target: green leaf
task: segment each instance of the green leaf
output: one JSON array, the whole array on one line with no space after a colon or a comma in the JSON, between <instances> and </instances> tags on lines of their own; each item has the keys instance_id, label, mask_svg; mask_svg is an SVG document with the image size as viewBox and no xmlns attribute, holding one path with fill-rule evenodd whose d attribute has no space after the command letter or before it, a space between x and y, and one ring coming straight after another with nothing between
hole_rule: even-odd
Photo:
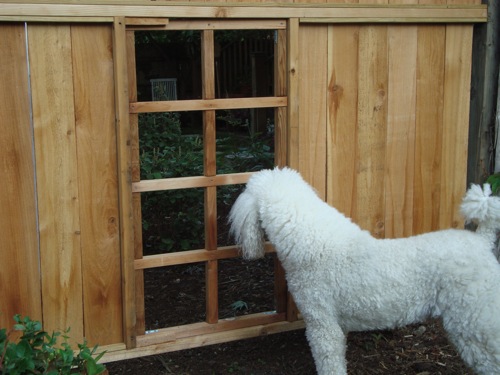
<instances>
[{"instance_id":1,"label":"green leaf","mask_svg":"<svg viewBox=\"0 0 500 375\"><path fill-rule=\"evenodd\" d=\"M493 194L498 195L499 195L500 191L500 173L496 173L488 177L489 178L485 181L490 184L492 189Z\"/></svg>"}]
</instances>

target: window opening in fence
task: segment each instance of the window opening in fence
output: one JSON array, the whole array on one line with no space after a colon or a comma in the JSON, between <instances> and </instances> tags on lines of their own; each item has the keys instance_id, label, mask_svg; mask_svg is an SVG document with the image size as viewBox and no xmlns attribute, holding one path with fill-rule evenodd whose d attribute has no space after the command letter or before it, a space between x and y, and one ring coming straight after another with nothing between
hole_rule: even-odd
<instances>
[{"instance_id":1,"label":"window opening in fence","mask_svg":"<svg viewBox=\"0 0 500 375\"><path fill-rule=\"evenodd\" d=\"M132 165L136 166L132 184L135 217L137 345L141 345L210 332L204 324L218 324L223 331L286 320L283 288L284 278L273 253L258 262L250 263L242 260L229 234L227 214L251 173L275 165L277 155L285 155L284 150L275 150L276 139L275 132L276 110L287 105L286 97L275 96L275 72L281 70L281 78L286 67L276 64L287 60L275 56L277 48L274 30L197 30L195 21L193 30L149 31L129 31L129 61L134 61L135 67L129 70L129 81L136 83L130 90L131 123L134 130ZM176 27L173 20L167 27ZM139 337L148 332L148 339ZM227 321L239 316L236 322ZM256 27L256 21L248 24Z\"/></svg>"}]
</instances>

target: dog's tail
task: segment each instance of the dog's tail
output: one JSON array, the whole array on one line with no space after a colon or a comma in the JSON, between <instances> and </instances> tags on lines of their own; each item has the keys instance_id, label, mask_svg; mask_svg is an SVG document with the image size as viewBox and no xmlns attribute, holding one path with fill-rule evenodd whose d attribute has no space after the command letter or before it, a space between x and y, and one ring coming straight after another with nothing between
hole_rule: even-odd
<instances>
[{"instance_id":1,"label":"dog's tail","mask_svg":"<svg viewBox=\"0 0 500 375\"><path fill-rule=\"evenodd\" d=\"M264 232L261 226L259 214L257 197L247 188L237 199L233 205L229 215L230 233L235 239L237 244L241 247L243 258L248 259L256 259L264 256Z\"/></svg>"},{"instance_id":2,"label":"dog's tail","mask_svg":"<svg viewBox=\"0 0 500 375\"><path fill-rule=\"evenodd\" d=\"M492 195L491 185L487 183L482 186L473 184L466 193L461 206L461 212L464 216L467 222L475 222L478 226L476 232L487 237L493 242L496 238L496 234L500 227L500 197Z\"/></svg>"}]
</instances>

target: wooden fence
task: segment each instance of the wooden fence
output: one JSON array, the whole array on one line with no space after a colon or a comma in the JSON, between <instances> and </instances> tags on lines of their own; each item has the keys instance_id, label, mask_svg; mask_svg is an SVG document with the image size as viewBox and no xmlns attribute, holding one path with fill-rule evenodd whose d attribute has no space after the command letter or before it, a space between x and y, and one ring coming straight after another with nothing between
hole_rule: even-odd
<instances>
[{"instance_id":1,"label":"wooden fence","mask_svg":"<svg viewBox=\"0 0 500 375\"><path fill-rule=\"evenodd\" d=\"M216 175L207 161L206 174L186 181L141 181L137 176L137 138L136 117L138 112L204 110L204 127L211 129L214 109L276 107L276 138L277 164L296 167L324 198L378 237L398 237L463 225L457 209L466 187L469 105L473 23L486 21L486 8L477 1L410 1L379 4L287 3L153 3L122 0L99 5L91 1L24 2L2 0L0 6L0 103L0 169L3 179L0 201L0 326L9 325L15 312L42 320L46 330L70 328L72 340L99 344L109 351L106 360L116 360L293 329L304 326L280 286L281 304L276 313L227 321L217 319L217 260L239 255L234 247L219 249L216 243L189 253L143 258L140 246L140 191L180 186L203 187L208 203L219 185L245 182L249 175ZM209 62L205 75L203 100L139 103L134 95L134 76L129 52L134 28L168 28L170 17L197 22L208 44L213 27L242 27L218 22L244 19L251 23L270 22L278 34L274 97L214 99ZM200 260L207 263L208 300L207 321L190 327L180 327L152 336L146 336L140 319L143 312L142 271L146 268ZM206 47L204 56L213 57L213 49ZM209 209L205 223L216 213ZM208 240L214 235L208 225ZM196 27L188 22L181 27Z\"/></svg>"}]
</instances>

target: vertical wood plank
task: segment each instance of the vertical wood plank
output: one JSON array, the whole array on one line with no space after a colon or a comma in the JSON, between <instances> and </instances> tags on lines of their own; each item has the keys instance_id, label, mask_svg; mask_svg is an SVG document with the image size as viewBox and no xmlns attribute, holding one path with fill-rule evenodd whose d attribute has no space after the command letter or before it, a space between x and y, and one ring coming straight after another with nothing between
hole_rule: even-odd
<instances>
[{"instance_id":1,"label":"vertical wood plank","mask_svg":"<svg viewBox=\"0 0 500 375\"><path fill-rule=\"evenodd\" d=\"M326 106L327 92L326 88L327 80L327 26L321 25L307 25L300 27L299 47L300 53L300 60L302 76L300 80L299 93L300 106L299 119L299 170L305 179L316 189L318 194L324 200L326 196Z\"/></svg>"},{"instance_id":2,"label":"vertical wood plank","mask_svg":"<svg viewBox=\"0 0 500 375\"><path fill-rule=\"evenodd\" d=\"M411 236L413 229L413 195L415 160L416 63L417 59L417 27L412 25L403 26L388 26L388 44L389 64L387 140L385 188L385 237L393 238Z\"/></svg>"},{"instance_id":3,"label":"vertical wood plank","mask_svg":"<svg viewBox=\"0 0 500 375\"><path fill-rule=\"evenodd\" d=\"M277 30L277 41L274 48L274 96L287 96L287 57L286 42L287 30ZM275 110L275 165L282 167L287 166L287 137L288 133L287 122L287 107L280 107ZM286 312L287 306L288 292L284 269L278 259L275 255L274 260L274 290L276 305L276 312L281 313Z\"/></svg>"},{"instance_id":4,"label":"vertical wood plank","mask_svg":"<svg viewBox=\"0 0 500 375\"><path fill-rule=\"evenodd\" d=\"M356 222L363 228L371 231L376 237L384 237L385 196L384 191L387 112L387 85L388 73L387 50L387 26L380 26L368 25L360 27L359 41L358 78L358 128L356 198L353 210L353 216Z\"/></svg>"},{"instance_id":5,"label":"vertical wood plank","mask_svg":"<svg viewBox=\"0 0 500 375\"><path fill-rule=\"evenodd\" d=\"M443 122L443 149L441 162L442 168L441 175L440 228L459 227L463 225L463 220L459 212L459 206L466 188L468 131L470 95L472 41L473 25L446 25L446 34L445 67Z\"/></svg>"},{"instance_id":6,"label":"vertical wood plank","mask_svg":"<svg viewBox=\"0 0 500 375\"><path fill-rule=\"evenodd\" d=\"M107 25L72 25L71 34L75 100L79 187L81 232L84 317L85 337L90 343L103 345L123 342L122 325L122 307L119 230L119 220L116 145L112 43L112 28Z\"/></svg>"},{"instance_id":7,"label":"vertical wood plank","mask_svg":"<svg viewBox=\"0 0 500 375\"><path fill-rule=\"evenodd\" d=\"M327 147L327 202L335 207L340 211L349 216L353 215L354 194L356 181L357 157L357 113L358 91L358 60L359 26L331 25L329 29L328 44L328 88Z\"/></svg>"},{"instance_id":8,"label":"vertical wood plank","mask_svg":"<svg viewBox=\"0 0 500 375\"><path fill-rule=\"evenodd\" d=\"M286 47L287 41L287 30L277 30L277 43L275 43L274 52L274 96L287 96L287 51ZM287 140L288 136L287 121L287 107L280 107L275 110L275 165L282 167L287 165Z\"/></svg>"},{"instance_id":9,"label":"vertical wood plank","mask_svg":"<svg viewBox=\"0 0 500 375\"><path fill-rule=\"evenodd\" d=\"M33 132L31 123L29 95L25 29L23 24L2 24L0 28L0 52L2 56L0 67L0 101L2 105L0 120L0 171L3 181L0 197L0 252L2 259L0 265L0 327L11 327L14 322L12 318L15 314L29 315L33 319L42 320L42 314L38 240L33 154Z\"/></svg>"},{"instance_id":10,"label":"vertical wood plank","mask_svg":"<svg viewBox=\"0 0 500 375\"><path fill-rule=\"evenodd\" d=\"M113 23L113 47L115 94L115 119L117 139L118 182L120 215L120 234L122 275L123 323L123 336L127 348L132 348L136 346L136 308L134 259L135 255L133 211L131 184L132 175L131 166L131 132L129 120L129 104L128 81L125 18L116 16Z\"/></svg>"},{"instance_id":11,"label":"vertical wood plank","mask_svg":"<svg viewBox=\"0 0 500 375\"><path fill-rule=\"evenodd\" d=\"M288 128L288 137L287 154L288 164L291 168L298 169L299 167L299 103L300 99L299 92L299 58L300 54L299 41L299 18L292 18L288 20L287 29L287 68L288 104L287 108ZM286 311L288 321L296 321L298 318L298 310L294 301L289 292L288 294Z\"/></svg>"},{"instance_id":12,"label":"vertical wood plank","mask_svg":"<svg viewBox=\"0 0 500 375\"><path fill-rule=\"evenodd\" d=\"M441 166L443 100L444 64L445 40L445 25L418 25L418 32L416 110L415 158L413 234L425 233L439 228L439 214Z\"/></svg>"},{"instance_id":13,"label":"vertical wood plank","mask_svg":"<svg viewBox=\"0 0 500 375\"><path fill-rule=\"evenodd\" d=\"M215 98L214 36L214 30L204 30L202 33L202 93L204 99L211 99ZM204 175L213 177L216 173L216 115L214 110L203 111L203 117L204 159ZM217 250L217 192L216 187L207 187L205 190L205 246L207 250ZM215 324L218 320L218 261L215 260L206 262L206 322Z\"/></svg>"},{"instance_id":14,"label":"vertical wood plank","mask_svg":"<svg viewBox=\"0 0 500 375\"><path fill-rule=\"evenodd\" d=\"M137 102L137 85L136 68L135 45L135 35L134 31L126 31L127 68L129 101L132 102ZM134 240L134 259L141 259L143 255L142 220L141 197L141 193L132 193L133 234ZM136 182L140 181L140 159L138 114L129 114L131 146L131 174L132 182ZM144 284L144 270L137 270L135 273L135 290L136 322L135 331L137 335L145 334L145 307Z\"/></svg>"},{"instance_id":15,"label":"vertical wood plank","mask_svg":"<svg viewBox=\"0 0 500 375\"><path fill-rule=\"evenodd\" d=\"M84 338L83 325L81 247L79 211L80 207L78 191L77 160L77 153L75 131L75 111L73 97L74 90L73 83L71 53L71 34L69 25L30 25L28 29L34 127L37 176L37 193L39 213L40 247L42 278L43 322L45 330L59 330L71 327L71 339L78 343Z\"/></svg>"},{"instance_id":16,"label":"vertical wood plank","mask_svg":"<svg viewBox=\"0 0 500 375\"><path fill-rule=\"evenodd\" d=\"M287 68L288 78L288 104L287 108L288 128L288 145L287 149L288 153L288 165L292 168L299 169L299 136L298 132L299 128L299 58L300 51L299 44L299 18L293 18L288 20L287 35L287 42L288 64Z\"/></svg>"}]
</instances>

